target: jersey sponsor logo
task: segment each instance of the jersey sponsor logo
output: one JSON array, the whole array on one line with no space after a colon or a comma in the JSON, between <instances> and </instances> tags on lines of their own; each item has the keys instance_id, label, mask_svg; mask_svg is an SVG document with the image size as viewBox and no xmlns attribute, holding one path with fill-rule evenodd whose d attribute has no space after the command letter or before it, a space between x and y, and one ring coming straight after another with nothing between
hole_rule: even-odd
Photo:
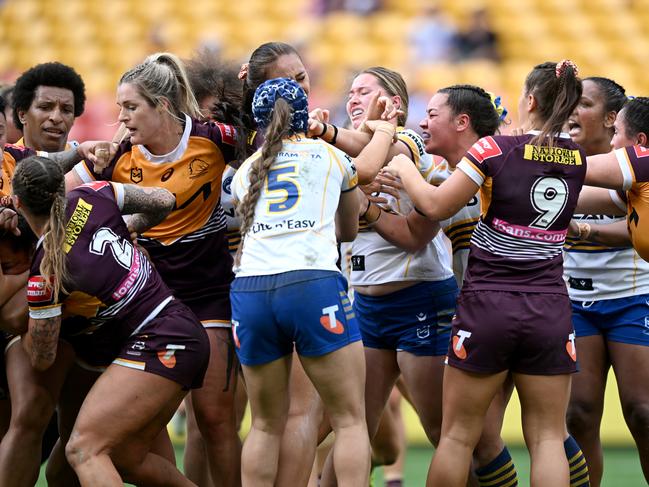
<instances>
[{"instance_id":1,"label":"jersey sponsor logo","mask_svg":"<svg viewBox=\"0 0 649 487\"><path fill-rule=\"evenodd\" d=\"M490 158L502 155L502 151L501 149L493 138L489 136L479 140L479 141L474 144L468 152L479 164Z\"/></svg>"},{"instance_id":2,"label":"jersey sponsor logo","mask_svg":"<svg viewBox=\"0 0 649 487\"><path fill-rule=\"evenodd\" d=\"M232 126L219 123L215 123L220 132L222 141L225 143L233 146L236 145L236 131Z\"/></svg>"},{"instance_id":3,"label":"jersey sponsor logo","mask_svg":"<svg viewBox=\"0 0 649 487\"><path fill-rule=\"evenodd\" d=\"M53 287L47 285L46 279L42 276L33 276L29 278L27 289L27 295L28 303L32 304L49 303L53 301Z\"/></svg>"},{"instance_id":4,"label":"jersey sponsor logo","mask_svg":"<svg viewBox=\"0 0 649 487\"><path fill-rule=\"evenodd\" d=\"M94 182L87 183L82 185L82 187L87 187L97 192L103 188L110 185L111 184L107 181L92 181Z\"/></svg>"},{"instance_id":5,"label":"jersey sponsor logo","mask_svg":"<svg viewBox=\"0 0 649 487\"><path fill-rule=\"evenodd\" d=\"M416 317L419 322L422 322L426 320L427 316L427 314L422 312L417 314Z\"/></svg>"},{"instance_id":6,"label":"jersey sponsor logo","mask_svg":"<svg viewBox=\"0 0 649 487\"><path fill-rule=\"evenodd\" d=\"M185 345L179 345L169 344L166 346L166 350L158 351L157 354L159 361L167 368L175 368L177 361L175 354L176 350L183 350L187 349Z\"/></svg>"},{"instance_id":7,"label":"jersey sponsor logo","mask_svg":"<svg viewBox=\"0 0 649 487\"><path fill-rule=\"evenodd\" d=\"M569 287L576 290L587 291L594 291L593 284L593 280L590 278L581 278L569 277L568 281Z\"/></svg>"},{"instance_id":8,"label":"jersey sponsor logo","mask_svg":"<svg viewBox=\"0 0 649 487\"><path fill-rule=\"evenodd\" d=\"M322 313L323 315L320 319L320 324L328 331L335 334L342 334L345 330L343 324L337 319L335 314L339 309L338 305L332 305L322 309Z\"/></svg>"},{"instance_id":9,"label":"jersey sponsor logo","mask_svg":"<svg viewBox=\"0 0 649 487\"><path fill-rule=\"evenodd\" d=\"M142 168L135 167L130 169L130 178L132 182L136 184L140 183L143 179L143 173Z\"/></svg>"},{"instance_id":10,"label":"jersey sponsor logo","mask_svg":"<svg viewBox=\"0 0 649 487\"><path fill-rule=\"evenodd\" d=\"M196 158L191 161L189 165L189 178L194 179L198 178L206 174L209 168L209 163L201 159Z\"/></svg>"},{"instance_id":11,"label":"jersey sponsor logo","mask_svg":"<svg viewBox=\"0 0 649 487\"><path fill-rule=\"evenodd\" d=\"M645 146L636 145L634 146L633 147L634 151L637 158L648 157L649 155L649 148L643 147Z\"/></svg>"},{"instance_id":12,"label":"jersey sponsor logo","mask_svg":"<svg viewBox=\"0 0 649 487\"><path fill-rule=\"evenodd\" d=\"M232 325L232 329L234 342L236 346L239 350L241 346L237 332L237 328L238 328L240 324L239 321L232 319L231 321Z\"/></svg>"},{"instance_id":13,"label":"jersey sponsor logo","mask_svg":"<svg viewBox=\"0 0 649 487\"><path fill-rule=\"evenodd\" d=\"M67 253L72 249L88 220L93 207L93 205L85 201L81 198L79 198L76 206L66 226L65 235L65 240L63 244L64 252Z\"/></svg>"},{"instance_id":14,"label":"jersey sponsor logo","mask_svg":"<svg viewBox=\"0 0 649 487\"><path fill-rule=\"evenodd\" d=\"M465 340L471 337L472 333L464 330L458 330L457 335L453 336L452 342L453 352L461 361L467 358L467 353L466 349L464 345Z\"/></svg>"},{"instance_id":15,"label":"jersey sponsor logo","mask_svg":"<svg viewBox=\"0 0 649 487\"><path fill-rule=\"evenodd\" d=\"M365 271L365 256L363 255L352 255L351 258L352 270L355 271Z\"/></svg>"},{"instance_id":16,"label":"jersey sponsor logo","mask_svg":"<svg viewBox=\"0 0 649 487\"><path fill-rule=\"evenodd\" d=\"M553 163L579 166L583 164L579 150L556 147L540 146L526 144L524 150L524 159L540 162Z\"/></svg>"},{"instance_id":17,"label":"jersey sponsor logo","mask_svg":"<svg viewBox=\"0 0 649 487\"><path fill-rule=\"evenodd\" d=\"M174 172L174 168L170 168L166 170L161 177L161 181L164 182L168 181L170 179Z\"/></svg>"},{"instance_id":18,"label":"jersey sponsor logo","mask_svg":"<svg viewBox=\"0 0 649 487\"><path fill-rule=\"evenodd\" d=\"M575 343L575 334L574 332L569 334L568 339L566 343L566 350L568 354L575 363L577 360L576 348Z\"/></svg>"}]
</instances>

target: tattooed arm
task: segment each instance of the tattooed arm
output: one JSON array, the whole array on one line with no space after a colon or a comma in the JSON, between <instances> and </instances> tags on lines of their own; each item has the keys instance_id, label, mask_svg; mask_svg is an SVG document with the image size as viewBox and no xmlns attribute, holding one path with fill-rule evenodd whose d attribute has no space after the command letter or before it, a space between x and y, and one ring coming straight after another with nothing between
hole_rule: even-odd
<instances>
[{"instance_id":1,"label":"tattooed arm","mask_svg":"<svg viewBox=\"0 0 649 487\"><path fill-rule=\"evenodd\" d=\"M128 223L128 228L130 232L140 234L162 222L174 208L176 203L175 196L170 192L164 188L139 186L132 184L123 184L124 198L122 208L122 213L132 215Z\"/></svg>"},{"instance_id":2,"label":"tattooed arm","mask_svg":"<svg viewBox=\"0 0 649 487\"><path fill-rule=\"evenodd\" d=\"M22 344L30 359L31 364L36 370L43 371L49 368L55 361L58 343L61 321L61 314L52 317L36 319L31 317L29 319L28 331L23 337Z\"/></svg>"},{"instance_id":3,"label":"tattooed arm","mask_svg":"<svg viewBox=\"0 0 649 487\"><path fill-rule=\"evenodd\" d=\"M69 171L79 162L84 159L92 163L96 171L100 173L110 162L116 153L117 149L117 145L113 143L102 141L85 141L75 148L59 152L45 154L47 157L60 165L65 174Z\"/></svg>"}]
</instances>

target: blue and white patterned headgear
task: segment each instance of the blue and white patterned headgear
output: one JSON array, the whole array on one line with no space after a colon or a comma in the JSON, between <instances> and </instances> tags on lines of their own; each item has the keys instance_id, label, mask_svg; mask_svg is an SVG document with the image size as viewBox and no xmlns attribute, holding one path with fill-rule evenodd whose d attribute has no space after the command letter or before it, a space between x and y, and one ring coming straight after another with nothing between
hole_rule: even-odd
<instances>
[{"instance_id":1,"label":"blue and white patterned headgear","mask_svg":"<svg viewBox=\"0 0 649 487\"><path fill-rule=\"evenodd\" d=\"M291 107L293 111L290 125L292 133L306 132L308 124L308 104L307 95L300 85L293 80L288 78L275 78L264 82L256 89L252 104L252 110L255 122L259 128L264 128L268 126L272 117L273 110L276 100L280 98L285 100Z\"/></svg>"}]
</instances>

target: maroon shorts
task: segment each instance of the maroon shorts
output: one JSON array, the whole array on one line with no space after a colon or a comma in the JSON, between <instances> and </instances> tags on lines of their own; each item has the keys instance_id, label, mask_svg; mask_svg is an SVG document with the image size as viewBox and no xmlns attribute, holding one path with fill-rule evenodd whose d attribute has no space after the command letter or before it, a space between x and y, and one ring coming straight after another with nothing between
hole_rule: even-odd
<instances>
[{"instance_id":1,"label":"maroon shorts","mask_svg":"<svg viewBox=\"0 0 649 487\"><path fill-rule=\"evenodd\" d=\"M208 365L210 350L207 334L198 320L189 308L175 298L161 310L159 314L135 334L128 338L113 363L124 366L153 373L164 377L181 384L184 389L200 388Z\"/></svg>"},{"instance_id":2,"label":"maroon shorts","mask_svg":"<svg viewBox=\"0 0 649 487\"><path fill-rule=\"evenodd\" d=\"M202 323L205 328L219 327L220 328L231 328L231 309L229 289L221 293L206 297L202 297L190 299L182 299L182 302L190 308Z\"/></svg>"},{"instance_id":3,"label":"maroon shorts","mask_svg":"<svg viewBox=\"0 0 649 487\"><path fill-rule=\"evenodd\" d=\"M571 317L571 304L567 294L533 293L498 291L467 291L460 294L455 318L452 323L452 335L447 358L448 364L464 370L481 373L495 373L507 370L519 373L535 375L554 375L577 372L574 332Z\"/></svg>"}]
</instances>

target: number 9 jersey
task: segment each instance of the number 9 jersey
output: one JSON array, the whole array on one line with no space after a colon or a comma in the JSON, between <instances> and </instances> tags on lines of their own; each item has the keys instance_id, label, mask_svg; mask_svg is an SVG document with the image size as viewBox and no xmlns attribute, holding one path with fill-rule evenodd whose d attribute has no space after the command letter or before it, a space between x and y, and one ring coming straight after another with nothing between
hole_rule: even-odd
<instances>
[{"instance_id":1,"label":"number 9 jersey","mask_svg":"<svg viewBox=\"0 0 649 487\"><path fill-rule=\"evenodd\" d=\"M538 132L530 132L521 136L503 136L485 137L476 142L457 167L481 187L481 218L472 236L468 267L463 289L558 293L566 294L566 287L562 277L563 267L562 251L569 223L575 209L586 172L586 153L565 134L555 138L553 146L534 145L530 142Z\"/></svg>"},{"instance_id":2,"label":"number 9 jersey","mask_svg":"<svg viewBox=\"0 0 649 487\"><path fill-rule=\"evenodd\" d=\"M283 141L283 146L272 165L260 190L261 194L256 206L253 224L246 235L240 265L235 271L237 277L275 274L295 270L338 270L336 263L338 256L335 231L335 216L341 192L351 191L357 186L358 178L351 159L345 153L322 141L294 136ZM240 205L250 185L248 177L252 163L261 156L261 149L244 162L234 177L231 188L233 197Z\"/></svg>"}]
</instances>

